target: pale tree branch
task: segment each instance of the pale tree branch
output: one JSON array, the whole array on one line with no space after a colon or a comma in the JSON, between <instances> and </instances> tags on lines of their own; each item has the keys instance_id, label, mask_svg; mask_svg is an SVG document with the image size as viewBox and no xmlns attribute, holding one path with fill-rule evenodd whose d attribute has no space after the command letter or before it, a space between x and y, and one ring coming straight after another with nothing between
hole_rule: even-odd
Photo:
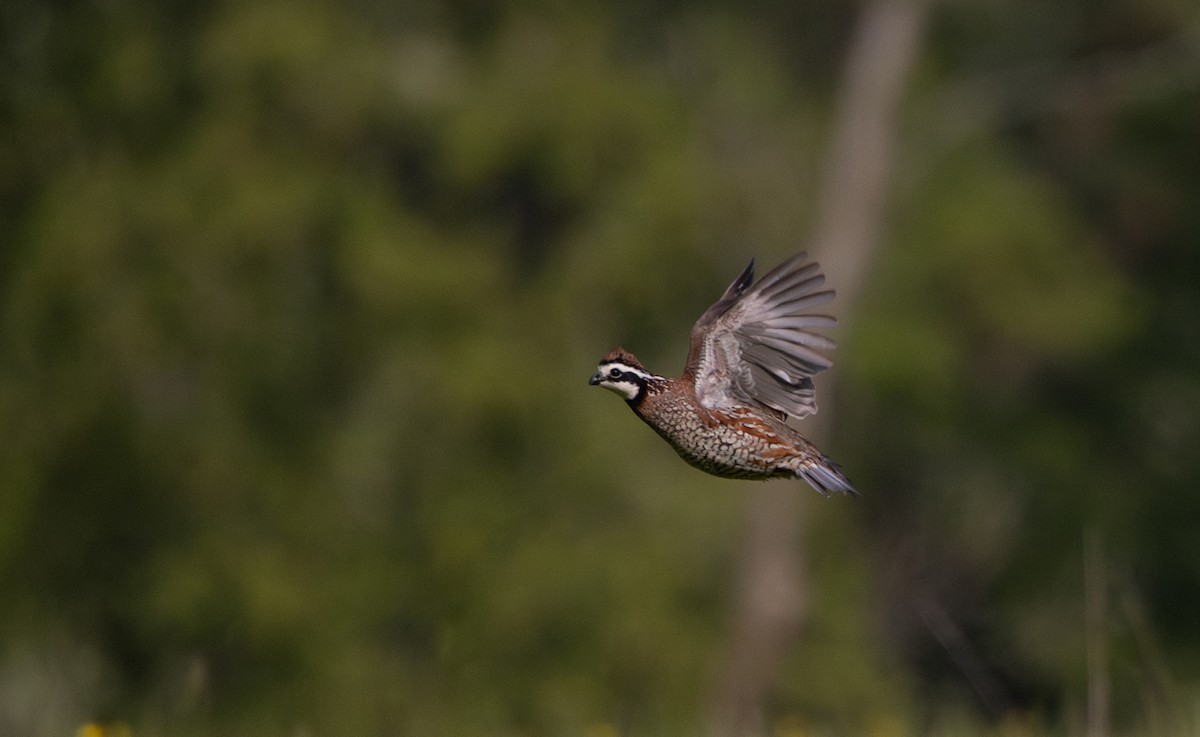
<instances>
[{"instance_id":1,"label":"pale tree branch","mask_svg":"<svg viewBox=\"0 0 1200 737\"><path fill-rule=\"evenodd\" d=\"M1084 590L1085 614L1084 619L1087 672L1087 737L1108 737L1111 685L1108 665L1107 620L1108 598L1107 574L1101 537L1097 530L1091 529L1086 536L1084 562Z\"/></svg>"}]
</instances>

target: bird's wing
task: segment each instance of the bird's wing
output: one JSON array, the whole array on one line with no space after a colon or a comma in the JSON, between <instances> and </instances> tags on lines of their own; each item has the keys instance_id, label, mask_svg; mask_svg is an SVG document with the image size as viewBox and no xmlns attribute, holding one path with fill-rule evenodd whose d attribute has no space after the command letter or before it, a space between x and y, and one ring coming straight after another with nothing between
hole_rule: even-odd
<instances>
[{"instance_id":1,"label":"bird's wing","mask_svg":"<svg viewBox=\"0 0 1200 737\"><path fill-rule=\"evenodd\" d=\"M771 409L784 420L789 415L801 417L817 412L812 375L833 365L819 350L832 350L836 343L814 331L836 325L835 317L809 311L834 299L834 291L821 289L825 281L817 263L805 263L806 253L800 253L772 270L752 287L754 260L693 326L686 373L694 379L698 399L704 406L713 407L752 402Z\"/></svg>"}]
</instances>

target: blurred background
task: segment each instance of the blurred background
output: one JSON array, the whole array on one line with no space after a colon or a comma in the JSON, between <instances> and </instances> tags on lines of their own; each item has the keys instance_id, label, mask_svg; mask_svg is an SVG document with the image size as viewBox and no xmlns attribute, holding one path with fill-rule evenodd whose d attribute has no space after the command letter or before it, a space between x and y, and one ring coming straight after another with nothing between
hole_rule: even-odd
<instances>
[{"instance_id":1,"label":"blurred background","mask_svg":"<svg viewBox=\"0 0 1200 737\"><path fill-rule=\"evenodd\" d=\"M685 735L1200 735L1200 10L1192 0L939 0L545 3L529 0L5 2L0 18L0 735ZM681 370L690 326L753 255L764 269L808 247L839 290L836 367L817 379L823 412L803 425L848 472L863 499L822 499L799 482L746 483L710 478L690 468L612 396L585 386L598 358L620 343L666 375ZM778 574L775 624L755 627L754 576L774 560Z\"/></svg>"}]
</instances>

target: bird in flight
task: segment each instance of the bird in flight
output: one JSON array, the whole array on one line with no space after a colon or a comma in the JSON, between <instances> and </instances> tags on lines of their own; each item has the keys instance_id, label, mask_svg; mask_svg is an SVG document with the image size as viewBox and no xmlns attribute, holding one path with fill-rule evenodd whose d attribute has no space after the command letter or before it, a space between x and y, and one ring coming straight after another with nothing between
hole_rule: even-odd
<instances>
[{"instance_id":1,"label":"bird in flight","mask_svg":"<svg viewBox=\"0 0 1200 737\"><path fill-rule=\"evenodd\" d=\"M803 252L779 265L754 284L754 259L693 326L685 369L679 378L667 378L647 371L634 355L619 347L606 354L588 383L620 394L635 413L673 447L686 462L715 476L742 479L802 478L819 492L857 494L838 466L788 423L788 417L801 418L817 412L812 376L833 364L820 352L834 349L834 342L816 331L836 325L835 317L810 311L833 300L835 292L823 289L824 277L817 262L807 262Z\"/></svg>"}]
</instances>

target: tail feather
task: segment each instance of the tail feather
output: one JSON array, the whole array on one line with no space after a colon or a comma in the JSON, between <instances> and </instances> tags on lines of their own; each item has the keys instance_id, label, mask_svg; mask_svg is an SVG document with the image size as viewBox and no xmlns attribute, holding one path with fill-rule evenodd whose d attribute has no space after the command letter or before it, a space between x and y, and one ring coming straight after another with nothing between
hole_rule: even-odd
<instances>
[{"instance_id":1,"label":"tail feather","mask_svg":"<svg viewBox=\"0 0 1200 737\"><path fill-rule=\"evenodd\" d=\"M803 463L798 469L797 474L824 496L832 492L844 493L856 497L860 496L851 483L841 471L837 463L822 455L819 461L811 461Z\"/></svg>"}]
</instances>

